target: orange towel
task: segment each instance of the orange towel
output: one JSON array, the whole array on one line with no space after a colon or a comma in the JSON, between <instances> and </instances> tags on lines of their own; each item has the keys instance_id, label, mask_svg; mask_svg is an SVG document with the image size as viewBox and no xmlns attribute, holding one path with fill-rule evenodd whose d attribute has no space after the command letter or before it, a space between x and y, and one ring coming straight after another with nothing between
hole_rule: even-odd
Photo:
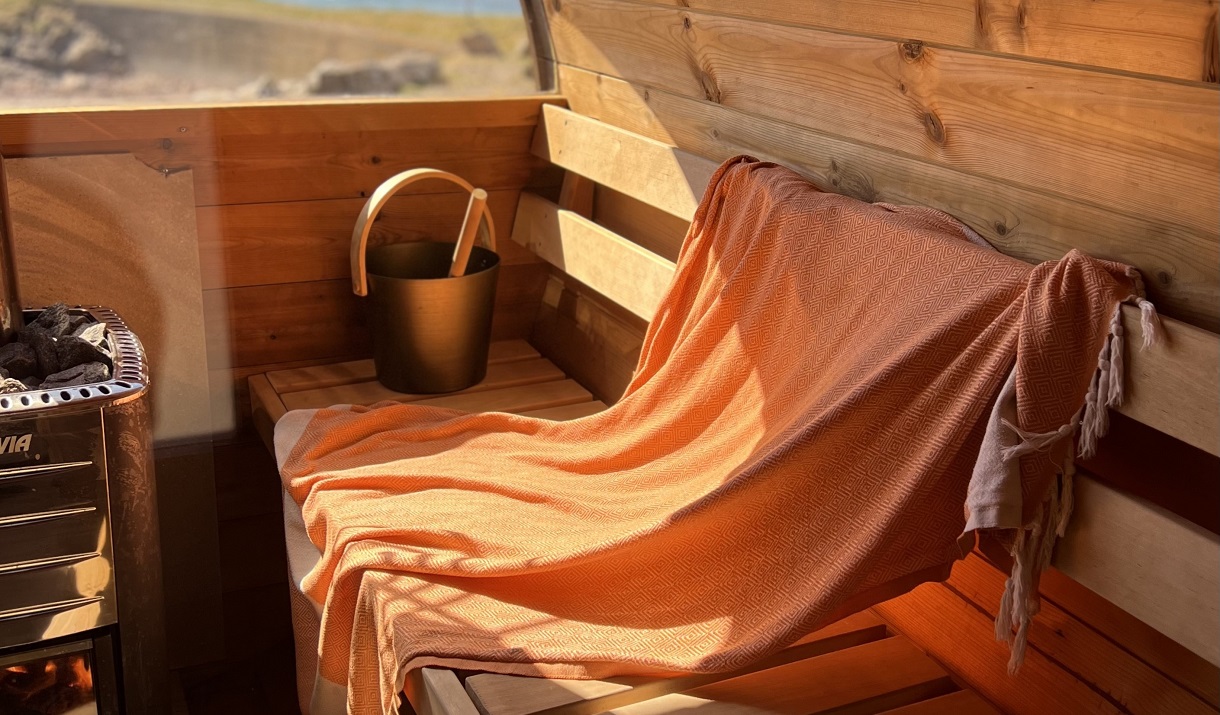
<instances>
[{"instance_id":1,"label":"orange towel","mask_svg":"<svg viewBox=\"0 0 1220 715\"><path fill-rule=\"evenodd\" d=\"M966 521L962 509L992 404L1015 364L1018 427L1032 434L1072 424L1090 386L1114 310L1139 289L1125 267L1075 254L1035 268L972 243L962 225L933 210L875 205L821 192L785 168L739 156L715 174L687 236L674 281L648 331L637 372L623 399L601 414L563 424L499 413L469 414L392 403L289 413L277 428L277 451L298 549L293 555L304 704L317 715L332 709L392 713L407 670L430 665L571 678L738 668L839 617L948 574ZM1069 441L1047 442L1021 457L1022 527L1028 527L1050 492Z\"/></svg>"}]
</instances>

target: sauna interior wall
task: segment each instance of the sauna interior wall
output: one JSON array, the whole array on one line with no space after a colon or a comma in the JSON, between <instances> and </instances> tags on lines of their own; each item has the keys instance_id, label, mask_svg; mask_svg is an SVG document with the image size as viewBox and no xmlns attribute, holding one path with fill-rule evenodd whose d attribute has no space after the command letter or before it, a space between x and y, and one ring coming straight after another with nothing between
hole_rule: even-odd
<instances>
[{"instance_id":1,"label":"sauna interior wall","mask_svg":"<svg viewBox=\"0 0 1220 715\"><path fill-rule=\"evenodd\" d=\"M1215 0L845 0L828 4L788 0L538 0L531 5L548 26L551 60L560 91L572 110L718 161L743 152L794 167L824 189L867 200L937 206L969 224L1000 250L1032 262L1057 258L1073 247L1138 266L1160 311L1212 331L1220 330L1220 113ZM893 623L1003 709L1016 712L1215 712L1220 695L1220 674L1211 666L1056 572L1044 584L1047 607L1032 639L1031 655L1018 678L1005 675L1006 652L990 635L1003 575L973 555L946 585L927 585L883 611ZM608 402L620 396L635 364L645 324L556 270L552 274L532 340L553 360ZM1101 456L1082 467L1096 477L1159 503L1215 533L1218 463L1210 456L1119 417ZM676 258L686 224L599 186L594 203L594 220L672 260Z\"/></svg>"},{"instance_id":2,"label":"sauna interior wall","mask_svg":"<svg viewBox=\"0 0 1220 715\"><path fill-rule=\"evenodd\" d=\"M494 329L499 338L528 336L546 276L534 257L508 240L519 192L524 185L545 185L555 179L528 151L543 97L517 99L410 102L387 101L210 108L0 113L0 141L5 157L129 152L157 171L193 173L213 412L214 447L205 443L210 469L190 469L180 453L157 455L162 507L178 517L163 526L163 536L175 545L165 554L172 666L181 666L257 653L289 638L282 526L275 466L250 429L246 376L273 369L368 357L371 348L361 312L349 286L348 251L353 223L366 197L383 179L408 168L431 166L452 171L489 190L494 219L501 232L503 258ZM373 240L453 240L467 200L439 183L421 184L411 197L393 198L375 227Z\"/></svg>"}]
</instances>

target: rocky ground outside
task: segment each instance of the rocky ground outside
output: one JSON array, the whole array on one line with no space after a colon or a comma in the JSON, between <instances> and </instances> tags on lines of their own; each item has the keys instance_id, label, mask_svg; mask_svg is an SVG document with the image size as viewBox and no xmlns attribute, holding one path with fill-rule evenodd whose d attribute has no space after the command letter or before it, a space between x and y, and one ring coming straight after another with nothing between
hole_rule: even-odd
<instances>
[{"instance_id":1,"label":"rocky ground outside","mask_svg":"<svg viewBox=\"0 0 1220 715\"><path fill-rule=\"evenodd\" d=\"M363 95L389 96L502 95L534 92L532 56L522 23L519 34L512 31L512 19L496 18L496 34L481 30L471 18L438 16L399 17L378 30L382 37L400 35L404 49L389 56L363 61L341 61L321 57L313 69L299 76L277 77L251 67L245 80L235 80L231 73L197 71L186 74L135 60L121 42L80 17L72 0L0 0L0 108L148 103L215 102ZM283 17L285 21L296 21L294 10L253 0L243 4L230 0L225 12L239 11L248 5L261 21ZM347 31L375 31L367 25L378 20L374 12L345 11L337 14ZM206 11L213 5L203 0L171 0L164 5L193 12ZM319 11L309 11L303 21L317 22ZM117 7L125 6L121 0L104 0ZM146 5L148 0L131 0L134 6Z\"/></svg>"}]
</instances>

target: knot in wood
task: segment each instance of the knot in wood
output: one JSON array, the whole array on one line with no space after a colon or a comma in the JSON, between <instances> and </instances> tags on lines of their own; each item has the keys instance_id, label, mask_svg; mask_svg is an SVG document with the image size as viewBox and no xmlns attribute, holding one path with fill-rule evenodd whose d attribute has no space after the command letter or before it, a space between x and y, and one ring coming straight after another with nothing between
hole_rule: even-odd
<instances>
[{"instance_id":1,"label":"knot in wood","mask_svg":"<svg viewBox=\"0 0 1220 715\"><path fill-rule=\"evenodd\" d=\"M925 46L924 42L917 40L910 40L900 43L900 53L904 60L910 62L918 61L923 55Z\"/></svg>"},{"instance_id":2,"label":"knot in wood","mask_svg":"<svg viewBox=\"0 0 1220 715\"><path fill-rule=\"evenodd\" d=\"M935 142L939 145L944 145L946 137L944 125L938 116L932 111L927 111L923 116L923 121L927 135Z\"/></svg>"},{"instance_id":3,"label":"knot in wood","mask_svg":"<svg viewBox=\"0 0 1220 715\"><path fill-rule=\"evenodd\" d=\"M698 77L706 99L717 104L722 104L722 99L721 92L713 76L705 71L699 70Z\"/></svg>"}]
</instances>

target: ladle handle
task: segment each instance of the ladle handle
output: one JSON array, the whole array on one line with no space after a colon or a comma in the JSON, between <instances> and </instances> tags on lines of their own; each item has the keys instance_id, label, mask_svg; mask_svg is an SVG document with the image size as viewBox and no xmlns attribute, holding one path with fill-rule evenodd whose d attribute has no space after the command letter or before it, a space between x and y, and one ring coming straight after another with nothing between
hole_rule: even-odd
<instances>
[{"instance_id":1,"label":"ladle handle","mask_svg":"<svg viewBox=\"0 0 1220 715\"><path fill-rule=\"evenodd\" d=\"M488 196L486 191L480 188L476 188L471 193L470 199L464 221L455 250L449 274L451 278L465 275L477 230L486 206Z\"/></svg>"},{"instance_id":2,"label":"ladle handle","mask_svg":"<svg viewBox=\"0 0 1220 715\"><path fill-rule=\"evenodd\" d=\"M389 199L404 187L416 182L431 179L447 180L472 193L476 190L471 184L459 176L445 171L428 168L419 168L397 174L379 185L370 196L358 216L353 230L350 257L353 290L356 295L366 296L368 292L366 261L366 249L368 237L377 216ZM481 221L477 222L477 236L492 251L496 251L495 231L490 211L485 203L481 213Z\"/></svg>"}]
</instances>

